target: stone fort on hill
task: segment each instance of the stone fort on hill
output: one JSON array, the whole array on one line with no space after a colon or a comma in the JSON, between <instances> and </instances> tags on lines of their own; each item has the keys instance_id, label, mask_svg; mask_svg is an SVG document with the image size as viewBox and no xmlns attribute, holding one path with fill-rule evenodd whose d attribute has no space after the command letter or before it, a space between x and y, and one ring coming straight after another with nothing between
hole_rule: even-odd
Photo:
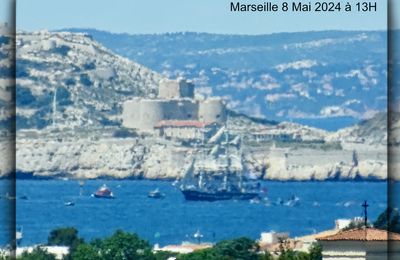
<instances>
[{"instance_id":1,"label":"stone fort on hill","mask_svg":"<svg viewBox=\"0 0 400 260\"><path fill-rule=\"evenodd\" d=\"M159 85L158 96L155 98L142 98L136 97L123 103L123 127L130 128L145 132L151 132L160 126L160 125L179 128L198 128L207 125L221 125L225 123L227 117L227 113L225 105L221 99L217 97L201 99L196 99L194 93L194 84L186 79L180 78L176 80L165 79L160 81Z\"/></svg>"}]
</instances>

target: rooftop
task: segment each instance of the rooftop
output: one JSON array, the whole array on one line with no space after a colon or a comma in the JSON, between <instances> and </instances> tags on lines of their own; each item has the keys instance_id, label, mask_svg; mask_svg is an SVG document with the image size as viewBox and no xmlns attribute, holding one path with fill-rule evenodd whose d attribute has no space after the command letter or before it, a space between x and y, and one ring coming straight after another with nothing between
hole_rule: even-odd
<instances>
[{"instance_id":1,"label":"rooftop","mask_svg":"<svg viewBox=\"0 0 400 260\"><path fill-rule=\"evenodd\" d=\"M168 245L161 248L155 247L154 251L167 251L181 253L185 254L186 253L190 253L194 251L200 250L212 247L212 244L208 243L195 244L189 243L183 243L180 245Z\"/></svg>"},{"instance_id":2,"label":"rooftop","mask_svg":"<svg viewBox=\"0 0 400 260\"><path fill-rule=\"evenodd\" d=\"M320 237L316 238L317 240L322 241L341 241L345 240L350 241L400 241L400 234L374 228L362 228L360 229L354 229L345 231L341 231L336 234Z\"/></svg>"},{"instance_id":3,"label":"rooftop","mask_svg":"<svg viewBox=\"0 0 400 260\"><path fill-rule=\"evenodd\" d=\"M312 242L320 238L321 238L334 235L341 231L334 229L336 230L329 230L323 231L319 233L312 234L299 237L294 238L297 240L299 240L305 242Z\"/></svg>"},{"instance_id":4,"label":"rooftop","mask_svg":"<svg viewBox=\"0 0 400 260\"><path fill-rule=\"evenodd\" d=\"M155 126L155 128L166 127L191 127L202 128L213 124L213 123L197 121L195 120L161 120L163 121L159 121Z\"/></svg>"}]
</instances>

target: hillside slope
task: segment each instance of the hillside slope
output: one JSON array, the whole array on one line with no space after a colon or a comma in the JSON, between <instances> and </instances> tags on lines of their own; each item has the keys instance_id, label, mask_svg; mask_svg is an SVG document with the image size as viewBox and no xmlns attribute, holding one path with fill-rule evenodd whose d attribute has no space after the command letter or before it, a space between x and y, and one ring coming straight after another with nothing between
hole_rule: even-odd
<instances>
[{"instance_id":1,"label":"hillside slope","mask_svg":"<svg viewBox=\"0 0 400 260\"><path fill-rule=\"evenodd\" d=\"M145 67L113 53L86 35L69 33L51 33L43 31L32 33L20 33L17 38L17 129L33 128L42 129L51 125L58 128L69 127L99 127L109 125L118 125L122 102L133 96L148 96L156 93L157 86L161 76Z\"/></svg>"}]
</instances>

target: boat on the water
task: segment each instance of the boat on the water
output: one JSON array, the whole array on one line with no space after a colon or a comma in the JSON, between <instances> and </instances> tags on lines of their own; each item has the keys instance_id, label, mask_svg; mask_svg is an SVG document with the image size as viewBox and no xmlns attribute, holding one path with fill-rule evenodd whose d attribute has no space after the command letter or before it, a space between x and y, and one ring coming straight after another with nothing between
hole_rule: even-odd
<instances>
[{"instance_id":1,"label":"boat on the water","mask_svg":"<svg viewBox=\"0 0 400 260\"><path fill-rule=\"evenodd\" d=\"M161 192L160 192L158 188L156 188L156 189L149 192L148 195L149 198L161 199L165 197L165 194Z\"/></svg>"},{"instance_id":2,"label":"boat on the water","mask_svg":"<svg viewBox=\"0 0 400 260\"><path fill-rule=\"evenodd\" d=\"M228 200L249 200L253 199L258 196L258 193L248 192L239 191L237 192L232 192L223 190L219 191L205 191L185 190L181 190L184 195L186 200L201 201L207 201Z\"/></svg>"},{"instance_id":3,"label":"boat on the water","mask_svg":"<svg viewBox=\"0 0 400 260\"><path fill-rule=\"evenodd\" d=\"M28 197L25 195L23 195L19 197L19 199L24 200L28 200Z\"/></svg>"},{"instance_id":4,"label":"boat on the water","mask_svg":"<svg viewBox=\"0 0 400 260\"><path fill-rule=\"evenodd\" d=\"M72 201L67 201L69 202L65 202L64 205L67 206L73 206L76 204Z\"/></svg>"},{"instance_id":5,"label":"boat on the water","mask_svg":"<svg viewBox=\"0 0 400 260\"><path fill-rule=\"evenodd\" d=\"M284 203L285 206L292 207L299 206L300 204L300 198L294 195L291 198Z\"/></svg>"},{"instance_id":6,"label":"boat on the water","mask_svg":"<svg viewBox=\"0 0 400 260\"><path fill-rule=\"evenodd\" d=\"M193 237L197 240L200 245L201 242L202 237L203 239L203 234L199 231L201 230L197 230L196 233L193 234Z\"/></svg>"},{"instance_id":7,"label":"boat on the water","mask_svg":"<svg viewBox=\"0 0 400 260\"><path fill-rule=\"evenodd\" d=\"M17 247L18 246L19 246L23 238L23 228L21 227L20 229L16 231L15 239Z\"/></svg>"},{"instance_id":8,"label":"boat on the water","mask_svg":"<svg viewBox=\"0 0 400 260\"><path fill-rule=\"evenodd\" d=\"M211 149L211 156L205 158L196 164L194 159L181 182L180 189L186 200L195 201L207 201L230 200L250 200L260 197L260 184L249 178L249 171L245 168L244 157L242 152L238 149L234 152L229 148L230 144L228 138L223 146ZM213 154L213 151L223 150L219 153Z\"/></svg>"},{"instance_id":9,"label":"boat on the water","mask_svg":"<svg viewBox=\"0 0 400 260\"><path fill-rule=\"evenodd\" d=\"M116 198L115 197L110 189L104 184L93 194L92 193L92 197L99 198L112 199Z\"/></svg>"},{"instance_id":10,"label":"boat on the water","mask_svg":"<svg viewBox=\"0 0 400 260\"><path fill-rule=\"evenodd\" d=\"M299 206L300 204L300 198L294 195L292 195L289 199L285 200L279 197L273 204L277 206L285 206L292 207Z\"/></svg>"}]
</instances>

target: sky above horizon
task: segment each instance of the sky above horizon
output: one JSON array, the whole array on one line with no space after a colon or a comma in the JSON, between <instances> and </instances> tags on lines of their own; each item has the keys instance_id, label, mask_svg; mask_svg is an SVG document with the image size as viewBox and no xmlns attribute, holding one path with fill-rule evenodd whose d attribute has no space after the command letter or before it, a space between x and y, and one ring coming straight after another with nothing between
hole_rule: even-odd
<instances>
[{"instance_id":1,"label":"sky above horizon","mask_svg":"<svg viewBox=\"0 0 400 260\"><path fill-rule=\"evenodd\" d=\"M93 28L118 33L128 33L132 34L145 33L157 33L191 31L196 32L235 34L264 34L282 32L314 31L327 30L386 30L387 20L387 0L378 0L378 11L370 13L346 12L334 13L281 13L235 13L229 11L229 0L148 0L144 1L134 0L121 0L117 1L107 0L66 0L62 1L46 0L17 0L17 29L31 31L44 29L53 30L67 28ZM393 6L400 11L400 1L393 1ZM11 3L15 0L1 0L3 4ZM244 3L263 3L264 1L253 1L242 2ZM274 3L280 3L284 0L269 0ZM0 19L8 16L1 12ZM359 1L349 0L353 5Z\"/></svg>"}]
</instances>

